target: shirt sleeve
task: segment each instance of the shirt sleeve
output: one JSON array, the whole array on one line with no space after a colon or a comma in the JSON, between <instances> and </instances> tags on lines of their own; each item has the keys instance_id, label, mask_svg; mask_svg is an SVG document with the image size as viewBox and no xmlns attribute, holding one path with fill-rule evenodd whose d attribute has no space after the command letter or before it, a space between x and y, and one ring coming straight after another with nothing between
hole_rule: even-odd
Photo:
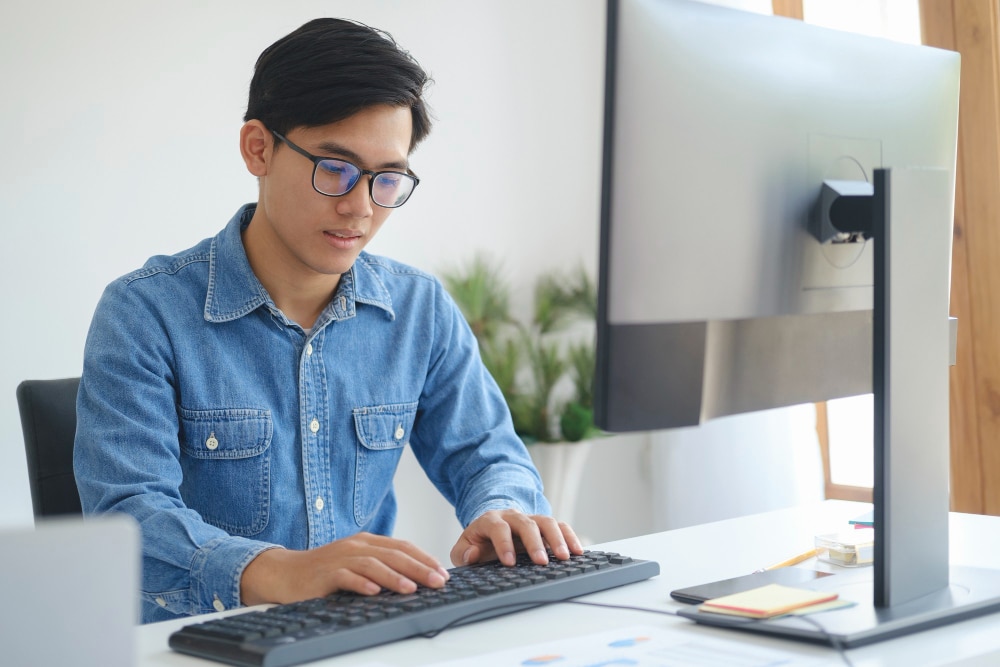
<instances>
[{"instance_id":1,"label":"shirt sleeve","mask_svg":"<svg viewBox=\"0 0 1000 667\"><path fill-rule=\"evenodd\" d=\"M144 622L232 608L240 605L240 581L244 567L261 552L276 545L233 536L204 522L196 512L186 507L179 490L182 479L175 367L161 312L149 297L120 280L108 287L98 305L87 339L77 407L77 431L74 450L75 476L85 514L124 512L138 520L142 533L142 614Z\"/></svg>"},{"instance_id":2,"label":"shirt sleeve","mask_svg":"<svg viewBox=\"0 0 1000 667\"><path fill-rule=\"evenodd\" d=\"M515 432L508 407L499 388L481 360L477 341L457 306L441 285L437 282L438 293L433 322L434 350L420 402L411 445L416 457L435 486L455 506L457 519L464 527L487 511L513 508L529 514L551 514L551 508L543 493L541 481L523 442Z\"/></svg>"}]
</instances>

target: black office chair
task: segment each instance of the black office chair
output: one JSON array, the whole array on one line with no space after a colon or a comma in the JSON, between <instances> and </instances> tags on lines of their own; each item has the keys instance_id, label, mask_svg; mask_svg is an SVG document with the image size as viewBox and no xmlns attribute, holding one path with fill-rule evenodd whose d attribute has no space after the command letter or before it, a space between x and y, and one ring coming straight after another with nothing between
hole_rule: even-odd
<instances>
[{"instance_id":1,"label":"black office chair","mask_svg":"<svg viewBox=\"0 0 1000 667\"><path fill-rule=\"evenodd\" d=\"M76 426L76 401L80 378L69 378L53 380L26 380L18 385L16 392L24 438L34 517L73 514L81 514L82 510L73 469L73 450Z\"/></svg>"}]
</instances>

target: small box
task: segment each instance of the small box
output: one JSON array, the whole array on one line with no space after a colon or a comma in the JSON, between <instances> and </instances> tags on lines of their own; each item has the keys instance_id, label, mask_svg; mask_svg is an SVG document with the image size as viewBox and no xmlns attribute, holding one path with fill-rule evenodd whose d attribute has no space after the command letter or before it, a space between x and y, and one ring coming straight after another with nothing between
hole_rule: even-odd
<instances>
[{"instance_id":1,"label":"small box","mask_svg":"<svg viewBox=\"0 0 1000 667\"><path fill-rule=\"evenodd\" d=\"M815 536L815 545L819 552L817 556L818 560L845 567L856 567L870 565L874 558L874 528L857 528L839 533Z\"/></svg>"}]
</instances>

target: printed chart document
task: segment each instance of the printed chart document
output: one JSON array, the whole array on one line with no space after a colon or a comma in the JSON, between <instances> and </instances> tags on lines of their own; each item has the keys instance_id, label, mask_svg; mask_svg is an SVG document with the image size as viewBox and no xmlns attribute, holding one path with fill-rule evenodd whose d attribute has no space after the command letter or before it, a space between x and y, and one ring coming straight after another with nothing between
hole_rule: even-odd
<instances>
[{"instance_id":1,"label":"printed chart document","mask_svg":"<svg viewBox=\"0 0 1000 667\"><path fill-rule=\"evenodd\" d=\"M611 631L515 648L459 660L436 663L435 667L467 667L470 663L480 667L610 667L614 666L651 667L813 667L843 664L831 649L791 644L788 649L763 647L751 643L725 639L714 635L699 635L674 629L649 626L632 626Z\"/></svg>"}]
</instances>

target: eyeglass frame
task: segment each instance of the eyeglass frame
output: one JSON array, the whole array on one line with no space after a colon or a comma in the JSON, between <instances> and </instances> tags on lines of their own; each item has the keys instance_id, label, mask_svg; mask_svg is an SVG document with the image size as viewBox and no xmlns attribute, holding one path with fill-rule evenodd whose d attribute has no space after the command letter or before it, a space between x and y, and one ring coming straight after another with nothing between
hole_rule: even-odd
<instances>
[{"instance_id":1,"label":"eyeglass frame","mask_svg":"<svg viewBox=\"0 0 1000 667\"><path fill-rule=\"evenodd\" d=\"M311 181L314 190L321 195L329 197L339 197L350 193L361 180L361 176L369 175L369 196L372 202L379 207L392 209L401 207L408 201L419 184L420 180L416 175L409 171L389 170L374 171L362 168L350 161L340 158L318 156L310 153L289 140L281 134L274 130L269 130L274 137L285 144L291 149L313 162L314 166ZM320 162L334 160L348 164L355 168L360 172L356 181L345 192L338 194L331 194L319 190L316 185L316 175ZM413 186L406 198L400 203L394 206L386 206L376 201L373 196L374 182L381 174L393 174L407 177L413 181Z\"/></svg>"}]
</instances>

